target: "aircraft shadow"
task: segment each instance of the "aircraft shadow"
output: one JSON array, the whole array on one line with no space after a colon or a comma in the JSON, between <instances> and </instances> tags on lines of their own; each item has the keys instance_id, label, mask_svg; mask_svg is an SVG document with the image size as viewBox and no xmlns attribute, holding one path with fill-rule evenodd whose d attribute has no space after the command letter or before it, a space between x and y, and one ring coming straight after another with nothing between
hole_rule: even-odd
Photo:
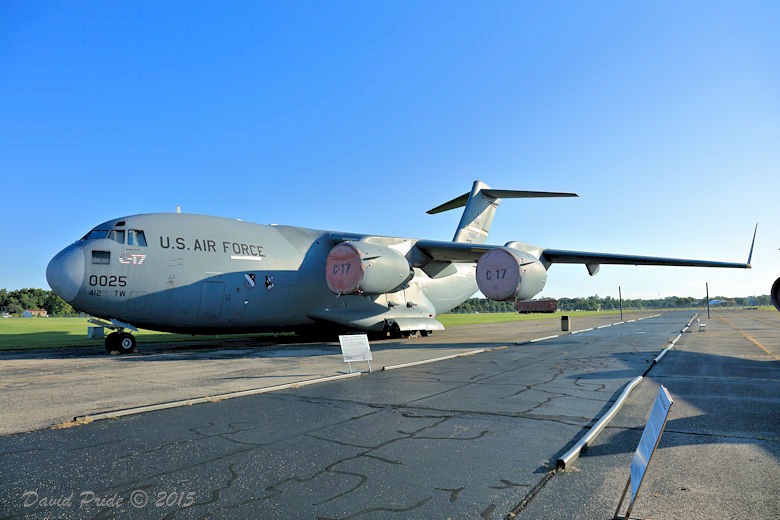
<instances>
[{"instance_id":1,"label":"aircraft shadow","mask_svg":"<svg viewBox=\"0 0 780 520\"><path fill-rule=\"evenodd\" d=\"M674 350L645 376L651 384L638 387L621 410L610 428L601 434L604 438L587 449L588 458L634 453L660 384L666 386L675 402L659 447L663 449L689 445L731 443L756 444L771 451L773 456L780 458L780 361L748 359ZM587 379L626 378L628 370L585 372L568 377ZM605 406L598 418L609 408Z\"/></svg>"}]
</instances>

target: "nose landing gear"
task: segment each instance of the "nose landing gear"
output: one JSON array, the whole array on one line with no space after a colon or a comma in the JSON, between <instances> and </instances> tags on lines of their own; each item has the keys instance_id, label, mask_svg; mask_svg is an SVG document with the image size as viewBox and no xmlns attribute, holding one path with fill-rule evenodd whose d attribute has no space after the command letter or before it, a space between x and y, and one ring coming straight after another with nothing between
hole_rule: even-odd
<instances>
[{"instance_id":1,"label":"nose landing gear","mask_svg":"<svg viewBox=\"0 0 780 520\"><path fill-rule=\"evenodd\" d=\"M128 354L135 351L136 343L136 338L129 332L124 331L127 329L138 332L137 328L129 324L112 319L110 323L92 318L89 322L104 328L110 329L114 331L109 334L105 337L105 346L106 352L110 354L116 352L123 354Z\"/></svg>"},{"instance_id":2,"label":"nose landing gear","mask_svg":"<svg viewBox=\"0 0 780 520\"><path fill-rule=\"evenodd\" d=\"M116 331L118 332L113 332L108 335L105 340L105 346L106 350L109 354L113 352L118 352L121 354L127 354L135 351L136 341L135 337L130 333L122 331Z\"/></svg>"}]
</instances>

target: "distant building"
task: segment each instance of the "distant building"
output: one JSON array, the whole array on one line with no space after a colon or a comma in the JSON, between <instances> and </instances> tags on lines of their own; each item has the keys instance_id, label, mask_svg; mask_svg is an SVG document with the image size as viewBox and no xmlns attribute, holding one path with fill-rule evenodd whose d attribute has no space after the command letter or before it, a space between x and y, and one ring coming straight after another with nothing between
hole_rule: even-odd
<instances>
[{"instance_id":1,"label":"distant building","mask_svg":"<svg viewBox=\"0 0 780 520\"><path fill-rule=\"evenodd\" d=\"M39 317L48 317L48 312L44 309L28 309L23 311L22 317L26 318Z\"/></svg>"}]
</instances>

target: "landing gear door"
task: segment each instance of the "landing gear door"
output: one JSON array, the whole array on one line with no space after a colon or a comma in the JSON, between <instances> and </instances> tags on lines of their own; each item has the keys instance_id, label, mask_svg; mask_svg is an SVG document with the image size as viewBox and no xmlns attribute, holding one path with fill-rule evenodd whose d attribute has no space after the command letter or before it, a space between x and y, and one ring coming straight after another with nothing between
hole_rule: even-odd
<instances>
[{"instance_id":1,"label":"landing gear door","mask_svg":"<svg viewBox=\"0 0 780 520\"><path fill-rule=\"evenodd\" d=\"M222 308L224 296L224 282L219 282L208 281L201 284L201 293L198 314L198 319L214 319L220 316Z\"/></svg>"},{"instance_id":2,"label":"landing gear door","mask_svg":"<svg viewBox=\"0 0 780 520\"><path fill-rule=\"evenodd\" d=\"M377 301L379 303L385 303L389 310L397 309L401 309L406 307L407 301L406 297L405 290L402 289L393 293L388 293L381 296Z\"/></svg>"}]
</instances>

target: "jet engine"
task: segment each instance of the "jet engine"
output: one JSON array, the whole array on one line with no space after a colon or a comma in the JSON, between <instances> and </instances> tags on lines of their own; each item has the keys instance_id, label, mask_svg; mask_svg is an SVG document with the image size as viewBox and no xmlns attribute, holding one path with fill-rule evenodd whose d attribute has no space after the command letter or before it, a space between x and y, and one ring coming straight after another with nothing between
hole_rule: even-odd
<instances>
[{"instance_id":1,"label":"jet engine","mask_svg":"<svg viewBox=\"0 0 780 520\"><path fill-rule=\"evenodd\" d=\"M780 311L780 277L773 283L770 294L771 296L771 301L775 308Z\"/></svg>"},{"instance_id":2,"label":"jet engine","mask_svg":"<svg viewBox=\"0 0 780 520\"><path fill-rule=\"evenodd\" d=\"M407 259L400 253L386 246L361 242L343 242L332 248L327 257L326 264L326 279L329 290L337 294L351 294L356 293L379 294L392 292L408 281L413 277L413 272Z\"/></svg>"},{"instance_id":3,"label":"jet engine","mask_svg":"<svg viewBox=\"0 0 780 520\"><path fill-rule=\"evenodd\" d=\"M529 253L512 249L507 247L503 247L491 250L481 256L477 263L476 273L477 283L480 290L486 297L492 300L503 301L512 299L527 300L539 293L545 287L547 272L544 266L537 257Z\"/></svg>"}]
</instances>

